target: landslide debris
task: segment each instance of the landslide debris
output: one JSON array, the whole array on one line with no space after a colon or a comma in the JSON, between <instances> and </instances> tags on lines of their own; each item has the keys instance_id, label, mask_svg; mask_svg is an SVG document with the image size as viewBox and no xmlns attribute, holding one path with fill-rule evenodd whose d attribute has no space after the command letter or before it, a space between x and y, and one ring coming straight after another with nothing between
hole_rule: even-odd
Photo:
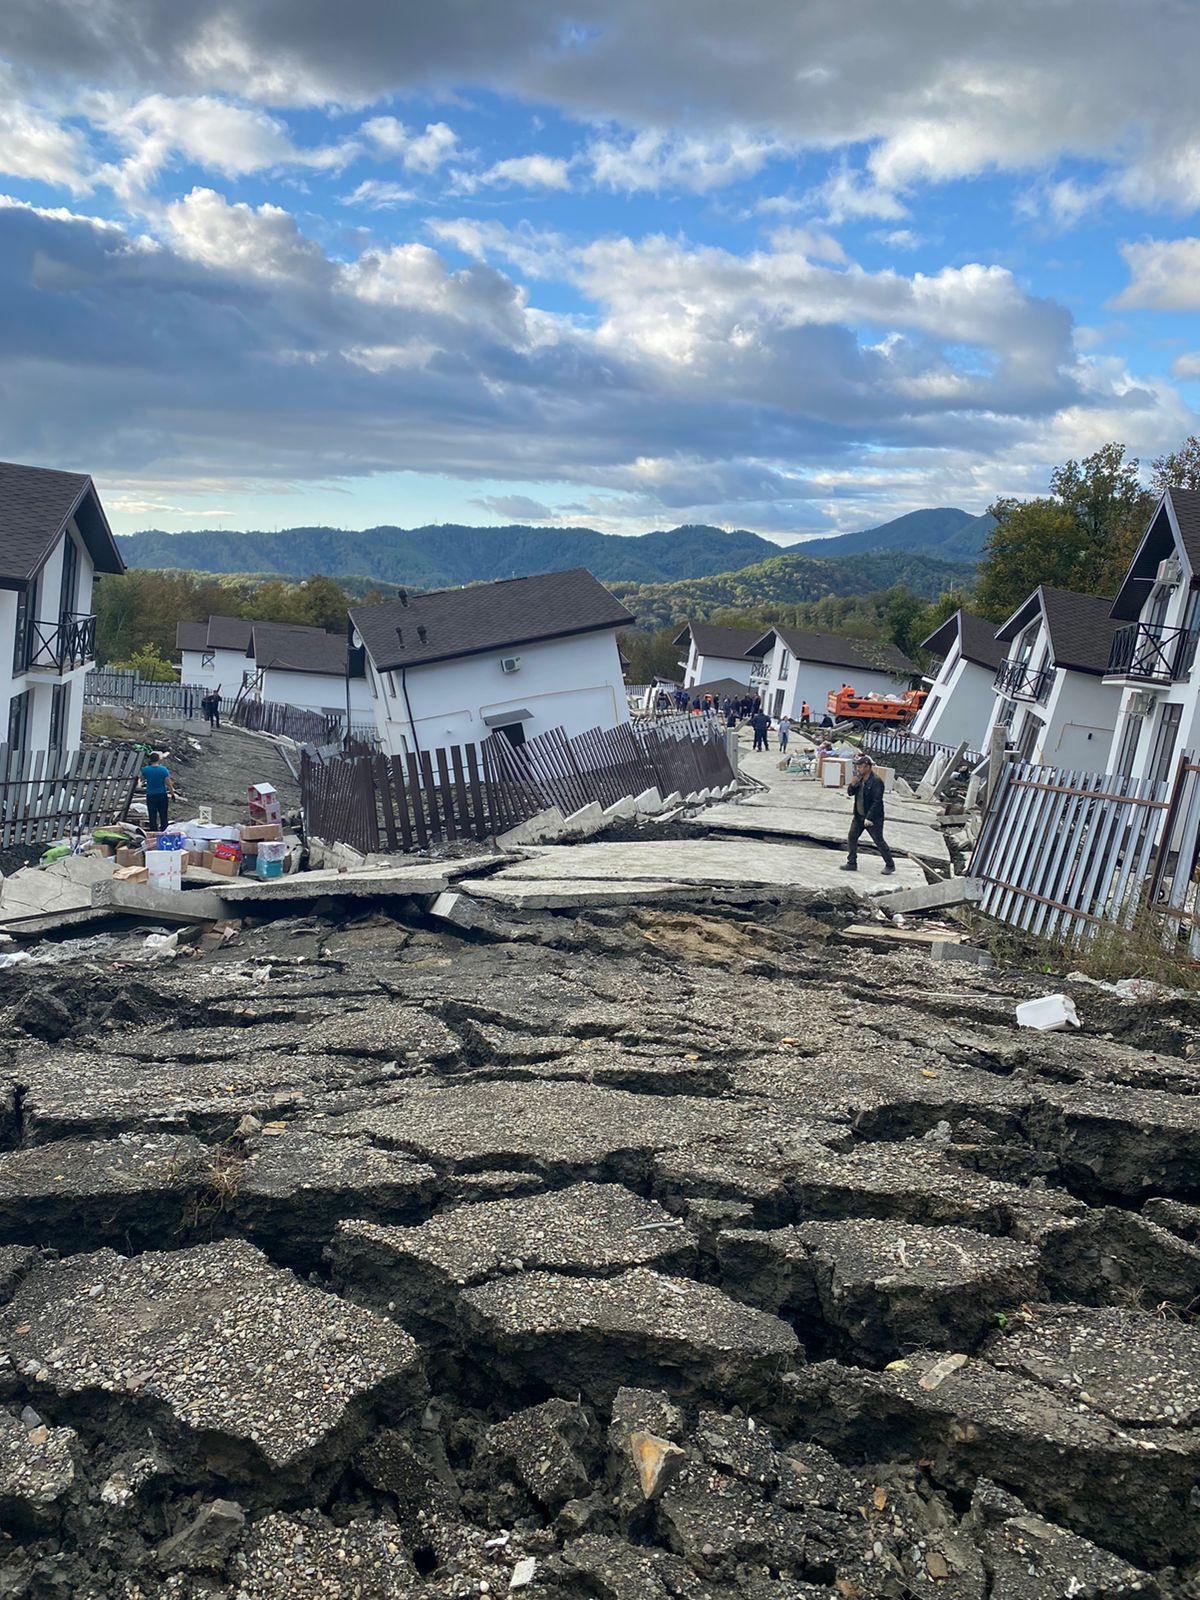
<instances>
[{"instance_id":1,"label":"landslide debris","mask_svg":"<svg viewBox=\"0 0 1200 1600\"><path fill-rule=\"evenodd\" d=\"M150 969L91 957L35 982L5 974L0 1072L0 1594L26 1600L287 1600L334 1596L444 1600L511 1594L559 1600L1190 1600L1200 1589L1200 1078L1191 1003L1124 1006L1081 990L1082 1035L1019 1034L1012 1006L1036 991L1022 978L840 948L828 919L787 908L526 916L483 937L330 904L313 915L244 927L233 944Z\"/></svg>"}]
</instances>

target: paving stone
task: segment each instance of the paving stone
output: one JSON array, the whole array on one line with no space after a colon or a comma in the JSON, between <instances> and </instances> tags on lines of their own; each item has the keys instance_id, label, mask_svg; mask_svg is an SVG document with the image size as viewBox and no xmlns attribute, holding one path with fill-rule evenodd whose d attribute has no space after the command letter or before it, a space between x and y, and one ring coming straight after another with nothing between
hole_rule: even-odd
<instances>
[{"instance_id":1,"label":"paving stone","mask_svg":"<svg viewBox=\"0 0 1200 1600\"><path fill-rule=\"evenodd\" d=\"M1200 1300L1200 1248L1151 1221L1148 1205L1140 1215L1113 1207L1097 1207L1048 1227L1040 1242L1043 1274L1047 1294L1052 1298L1092 1305L1109 1303L1128 1305L1132 1296L1149 1309L1165 1302L1188 1309Z\"/></svg>"},{"instance_id":2,"label":"paving stone","mask_svg":"<svg viewBox=\"0 0 1200 1600\"><path fill-rule=\"evenodd\" d=\"M346 1221L337 1230L330 1254L334 1282L351 1300L393 1313L404 1326L432 1333L456 1325L459 1296L469 1286L526 1271L567 1271L592 1275L614 1273L639 1264L686 1269L695 1257L695 1240L679 1219L618 1185L580 1184L549 1193L456 1207L415 1228L377 1226L359 1221Z\"/></svg>"},{"instance_id":3,"label":"paving stone","mask_svg":"<svg viewBox=\"0 0 1200 1600\"><path fill-rule=\"evenodd\" d=\"M49 1529L58 1522L64 1501L75 1486L79 1443L76 1433L69 1427L50 1426L39 1419L31 1426L8 1410L0 1409L0 1526L9 1537L14 1532L30 1534Z\"/></svg>"},{"instance_id":4,"label":"paving stone","mask_svg":"<svg viewBox=\"0 0 1200 1600\"><path fill-rule=\"evenodd\" d=\"M789 1365L798 1350L794 1332L776 1317L742 1306L712 1287L637 1268L608 1279L580 1278L532 1271L464 1291L462 1300L466 1316L477 1336L494 1348L499 1368L515 1367L564 1394L580 1393L594 1404L608 1405L619 1387L634 1381L685 1393L708 1393L748 1401L763 1394L780 1371Z\"/></svg>"},{"instance_id":5,"label":"paving stone","mask_svg":"<svg viewBox=\"0 0 1200 1600\"><path fill-rule=\"evenodd\" d=\"M396 1222L417 1220L431 1211L439 1180L433 1169L399 1152L380 1148L361 1138L331 1138L314 1129L288 1126L273 1136L261 1136L237 1168L229 1207L232 1223L284 1264L309 1268L317 1267L339 1220L348 1217Z\"/></svg>"},{"instance_id":6,"label":"paving stone","mask_svg":"<svg viewBox=\"0 0 1200 1600\"><path fill-rule=\"evenodd\" d=\"M352 1596L354 1600L413 1600L417 1582L415 1569L394 1524L380 1521L352 1521L340 1527L313 1513L296 1516L272 1513L254 1524L228 1566L236 1594L245 1594L255 1600L331 1600L335 1596Z\"/></svg>"},{"instance_id":7,"label":"paving stone","mask_svg":"<svg viewBox=\"0 0 1200 1600\"><path fill-rule=\"evenodd\" d=\"M0 1154L0 1239L36 1243L66 1252L97 1248L105 1244L150 1247L177 1242L187 1214L195 1207L208 1150L196 1137L139 1133L98 1141L61 1141Z\"/></svg>"},{"instance_id":8,"label":"paving stone","mask_svg":"<svg viewBox=\"0 0 1200 1600\"><path fill-rule=\"evenodd\" d=\"M397 1325L336 1299L269 1264L259 1252L243 1242L228 1241L176 1252L150 1252L129 1260L107 1250L41 1266L26 1278L0 1319L0 1342L36 1394L45 1391L64 1414L85 1416L101 1431L152 1432L187 1455L191 1469L247 1481L255 1493L267 1498L350 1454L379 1406L401 1412L422 1397L424 1386L417 1347Z\"/></svg>"},{"instance_id":9,"label":"paving stone","mask_svg":"<svg viewBox=\"0 0 1200 1600\"><path fill-rule=\"evenodd\" d=\"M782 1385L784 1418L845 1459L924 1458L938 1481L955 1490L971 1489L984 1476L1015 1492L1037 1511L1141 1565L1193 1560L1200 1549L1200 1531L1190 1500L1200 1466L1200 1437L1194 1431L1150 1426L1132 1432L1070 1394L988 1361L935 1350L912 1354L879 1373L826 1361L785 1375Z\"/></svg>"}]
</instances>

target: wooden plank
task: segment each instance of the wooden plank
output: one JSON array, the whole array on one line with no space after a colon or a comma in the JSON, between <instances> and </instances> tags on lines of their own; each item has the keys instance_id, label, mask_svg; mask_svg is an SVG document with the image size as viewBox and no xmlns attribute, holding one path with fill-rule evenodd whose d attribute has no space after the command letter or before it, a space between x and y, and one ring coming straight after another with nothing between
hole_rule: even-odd
<instances>
[{"instance_id":1,"label":"wooden plank","mask_svg":"<svg viewBox=\"0 0 1200 1600\"><path fill-rule=\"evenodd\" d=\"M453 797L450 784L450 774L446 750L440 747L436 753L436 760L443 821L447 840L452 842L458 839L459 834L454 815Z\"/></svg>"},{"instance_id":2,"label":"wooden plank","mask_svg":"<svg viewBox=\"0 0 1200 1600\"><path fill-rule=\"evenodd\" d=\"M461 746L452 746L449 753L453 772L453 781L461 833L466 837L481 838L478 822L469 806L464 776L463 751Z\"/></svg>"},{"instance_id":3,"label":"wooden plank","mask_svg":"<svg viewBox=\"0 0 1200 1600\"><path fill-rule=\"evenodd\" d=\"M389 851L395 850L398 842L396 820L387 761L381 754L373 762L375 785L382 812L384 833L383 837Z\"/></svg>"},{"instance_id":4,"label":"wooden plank","mask_svg":"<svg viewBox=\"0 0 1200 1600\"><path fill-rule=\"evenodd\" d=\"M415 752L408 752L405 758L408 789L415 831L419 847L423 849L428 846L430 838L429 829L427 825L421 789L421 775Z\"/></svg>"}]
</instances>

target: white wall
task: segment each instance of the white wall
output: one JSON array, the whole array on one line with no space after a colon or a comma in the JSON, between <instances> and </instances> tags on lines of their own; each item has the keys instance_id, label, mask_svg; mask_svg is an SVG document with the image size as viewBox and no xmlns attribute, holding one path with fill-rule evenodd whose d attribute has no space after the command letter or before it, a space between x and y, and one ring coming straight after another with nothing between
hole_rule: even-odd
<instances>
[{"instance_id":1,"label":"white wall","mask_svg":"<svg viewBox=\"0 0 1200 1600\"><path fill-rule=\"evenodd\" d=\"M959 657L946 669L946 662L930 688L929 694L913 724L912 732L922 738L951 745L964 741L974 750L984 750L986 735L995 702L993 670Z\"/></svg>"},{"instance_id":2,"label":"white wall","mask_svg":"<svg viewBox=\"0 0 1200 1600\"><path fill-rule=\"evenodd\" d=\"M732 679L748 687L751 680L751 673L757 663L754 659L743 657L725 657L713 655L697 655L694 646L690 649L687 669L684 682L685 688L725 678Z\"/></svg>"},{"instance_id":3,"label":"white wall","mask_svg":"<svg viewBox=\"0 0 1200 1600\"><path fill-rule=\"evenodd\" d=\"M533 714L523 725L528 738L559 726L572 736L596 727L612 727L629 718L615 630L605 630L408 668L407 691L415 726L415 742L422 751L482 741L492 731L482 719L509 710L526 709ZM389 673L370 673L376 693L373 703L381 742L388 754L401 754L414 747L399 669ZM521 668L511 675L501 672L500 659L518 655Z\"/></svg>"},{"instance_id":4,"label":"white wall","mask_svg":"<svg viewBox=\"0 0 1200 1600\"><path fill-rule=\"evenodd\" d=\"M1032 759L1050 765L1099 773L1107 770L1108 753L1121 699L1120 690L1092 675L1059 669L1046 706L1045 728Z\"/></svg>"},{"instance_id":5,"label":"white wall","mask_svg":"<svg viewBox=\"0 0 1200 1600\"><path fill-rule=\"evenodd\" d=\"M346 699L346 681L345 676L264 669L261 697L264 701L276 702L308 710L345 715ZM350 683L350 702L352 719L366 721L372 717L374 708L369 686L364 678L351 678Z\"/></svg>"},{"instance_id":6,"label":"white wall","mask_svg":"<svg viewBox=\"0 0 1200 1600\"><path fill-rule=\"evenodd\" d=\"M91 662L60 674L49 667L13 673L17 606L16 591L0 591L0 742L7 742L10 707L14 697L27 690L30 698L26 743L30 750L47 750L55 686L61 686L65 697L61 746L68 751L79 748L83 706L83 680ZM83 615L91 611L93 576L92 560L72 520L39 574L29 614L43 624L43 638L50 638L64 610ZM74 594L64 597L61 593L64 548L67 537L75 542L79 554Z\"/></svg>"},{"instance_id":7,"label":"white wall","mask_svg":"<svg viewBox=\"0 0 1200 1600\"><path fill-rule=\"evenodd\" d=\"M210 651L181 650L181 679L183 683L198 686L207 689L216 687L221 691L223 703L231 704L241 687L244 673L253 669L253 662L244 652L230 649L218 649ZM203 663L207 655L212 655L213 664L206 667Z\"/></svg>"}]
</instances>

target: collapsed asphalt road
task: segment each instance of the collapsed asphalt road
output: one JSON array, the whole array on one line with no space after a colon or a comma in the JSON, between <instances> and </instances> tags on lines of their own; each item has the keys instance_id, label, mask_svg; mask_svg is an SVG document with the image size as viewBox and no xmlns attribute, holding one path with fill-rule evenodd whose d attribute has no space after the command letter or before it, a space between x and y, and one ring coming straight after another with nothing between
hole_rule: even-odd
<instances>
[{"instance_id":1,"label":"collapsed asphalt road","mask_svg":"<svg viewBox=\"0 0 1200 1600\"><path fill-rule=\"evenodd\" d=\"M207 955L157 968L12 969L0 982L0 1594L36 1597L452 1597L507 1594L609 1600L912 1600L1194 1594L1200 1549L1200 1165L1200 1016L1190 1003L1125 1006L1092 990L1078 998L1090 1032L1069 1036L1018 1032L1012 1012L1028 981L829 945L827 924L799 910L529 917L507 937L469 938L374 911L351 922L333 906L327 916L268 924Z\"/></svg>"}]
</instances>

